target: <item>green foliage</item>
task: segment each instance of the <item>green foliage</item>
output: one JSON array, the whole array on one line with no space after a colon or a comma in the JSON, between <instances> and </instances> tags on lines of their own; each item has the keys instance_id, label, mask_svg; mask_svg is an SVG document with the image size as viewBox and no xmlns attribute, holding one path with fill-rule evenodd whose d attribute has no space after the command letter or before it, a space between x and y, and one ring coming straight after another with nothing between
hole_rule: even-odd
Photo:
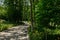
<instances>
[{"instance_id":1,"label":"green foliage","mask_svg":"<svg viewBox=\"0 0 60 40\"><path fill-rule=\"evenodd\" d=\"M22 20L22 12L23 14L22 10L23 12L23 7L22 0L18 1L19 0L5 0L5 2L4 2L7 7L8 20L14 22L18 22Z\"/></svg>"},{"instance_id":2,"label":"green foliage","mask_svg":"<svg viewBox=\"0 0 60 40\"><path fill-rule=\"evenodd\" d=\"M35 30L35 32L31 34L30 35L31 40L38 40L36 39L41 40L42 40L44 36L42 31L42 33L40 32L39 34L39 32Z\"/></svg>"},{"instance_id":3,"label":"green foliage","mask_svg":"<svg viewBox=\"0 0 60 40\"><path fill-rule=\"evenodd\" d=\"M0 7L0 19L4 19L7 20L7 12L5 8L1 6Z\"/></svg>"},{"instance_id":4,"label":"green foliage","mask_svg":"<svg viewBox=\"0 0 60 40\"><path fill-rule=\"evenodd\" d=\"M33 34L34 32L36 32L36 29L38 32L37 34L35 33L35 35L38 35L38 33L40 33L42 32L45 33L43 34L43 37L41 35L38 37L37 36L32 36L30 34L31 38L34 38L30 40L45 40L46 38L49 40L49 38L51 38L51 40L55 40L55 37L54 38L51 38L52 36L54 36L54 34L56 34L57 32L56 30L58 29L58 27L60 27L60 16L59 15L60 15L59 9L60 10L60 6L59 5L60 5L60 0L39 0L39 2L35 5L36 7L35 7L35 21L36 21L36 27L33 27L34 29L33 29L34 30L33 33L31 31L32 35L34 35L34 34ZM44 38L44 36L49 36L50 35L50 37L49 38L46 37ZM41 36L41 39L39 39L40 37ZM49 30L46 30L49 29ZM53 30L55 30L53 31ZM50 34L50 33L52 33ZM46 34L48 34L46 35ZM45 35L44 34L45 34ZM58 35L58 34L57 34ZM37 39L36 39L37 38ZM43 38L43 39L42 39Z\"/></svg>"},{"instance_id":5,"label":"green foliage","mask_svg":"<svg viewBox=\"0 0 60 40\"><path fill-rule=\"evenodd\" d=\"M15 26L15 24L9 22L4 20L0 19L0 31L2 31L7 29L13 26Z\"/></svg>"}]
</instances>

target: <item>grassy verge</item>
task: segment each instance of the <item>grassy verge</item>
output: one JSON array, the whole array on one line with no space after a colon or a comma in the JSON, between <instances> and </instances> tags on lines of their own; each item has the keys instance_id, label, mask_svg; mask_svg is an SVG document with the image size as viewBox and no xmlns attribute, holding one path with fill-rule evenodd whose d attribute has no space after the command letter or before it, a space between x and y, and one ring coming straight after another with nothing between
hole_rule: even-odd
<instances>
[{"instance_id":1,"label":"grassy verge","mask_svg":"<svg viewBox=\"0 0 60 40\"><path fill-rule=\"evenodd\" d=\"M50 40L58 40L59 39L60 40L60 29L56 28L57 29L51 29L47 28L47 30L44 26L43 30L45 31L40 30L42 31L38 31L41 29L34 28L33 32L31 32L31 28L27 29L29 30L30 40L47 40L45 39Z\"/></svg>"},{"instance_id":2,"label":"grassy verge","mask_svg":"<svg viewBox=\"0 0 60 40\"><path fill-rule=\"evenodd\" d=\"M14 23L7 21L0 19L0 31L2 31L8 29L8 28L16 26L22 24L20 23Z\"/></svg>"}]
</instances>

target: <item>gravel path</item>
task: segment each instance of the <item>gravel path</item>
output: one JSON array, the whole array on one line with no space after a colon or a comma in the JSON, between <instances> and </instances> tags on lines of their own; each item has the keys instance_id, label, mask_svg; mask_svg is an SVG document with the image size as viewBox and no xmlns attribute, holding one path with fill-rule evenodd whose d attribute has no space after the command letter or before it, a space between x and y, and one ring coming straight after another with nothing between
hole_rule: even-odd
<instances>
[{"instance_id":1,"label":"gravel path","mask_svg":"<svg viewBox=\"0 0 60 40\"><path fill-rule=\"evenodd\" d=\"M9 29L2 32L0 32L0 40L29 40L29 37L27 29L29 26L25 25L24 26L20 25L21 26L18 26L10 28Z\"/></svg>"}]
</instances>

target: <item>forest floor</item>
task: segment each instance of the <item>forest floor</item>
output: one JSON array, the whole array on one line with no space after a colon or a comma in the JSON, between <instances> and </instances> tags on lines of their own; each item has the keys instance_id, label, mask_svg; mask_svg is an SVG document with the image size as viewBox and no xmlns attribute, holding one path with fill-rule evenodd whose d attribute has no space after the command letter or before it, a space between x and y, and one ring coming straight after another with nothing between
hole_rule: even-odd
<instances>
[{"instance_id":1,"label":"forest floor","mask_svg":"<svg viewBox=\"0 0 60 40\"><path fill-rule=\"evenodd\" d=\"M18 25L20 26L16 26L8 29L1 32L0 33L0 40L29 40L28 30L27 30L29 26L27 25Z\"/></svg>"}]
</instances>

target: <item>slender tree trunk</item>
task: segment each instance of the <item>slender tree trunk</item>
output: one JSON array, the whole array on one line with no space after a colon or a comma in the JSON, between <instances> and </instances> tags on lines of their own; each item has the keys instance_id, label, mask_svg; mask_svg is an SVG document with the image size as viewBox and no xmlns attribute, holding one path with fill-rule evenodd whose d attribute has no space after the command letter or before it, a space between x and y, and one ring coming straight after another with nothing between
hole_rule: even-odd
<instances>
[{"instance_id":1,"label":"slender tree trunk","mask_svg":"<svg viewBox=\"0 0 60 40\"><path fill-rule=\"evenodd\" d=\"M35 0L33 0L33 25L35 28Z\"/></svg>"},{"instance_id":2,"label":"slender tree trunk","mask_svg":"<svg viewBox=\"0 0 60 40\"><path fill-rule=\"evenodd\" d=\"M33 4L32 6L33 2L32 4L33 0L30 0L30 6L31 4L30 9L32 10L30 10L31 22L31 33L33 30Z\"/></svg>"}]
</instances>

